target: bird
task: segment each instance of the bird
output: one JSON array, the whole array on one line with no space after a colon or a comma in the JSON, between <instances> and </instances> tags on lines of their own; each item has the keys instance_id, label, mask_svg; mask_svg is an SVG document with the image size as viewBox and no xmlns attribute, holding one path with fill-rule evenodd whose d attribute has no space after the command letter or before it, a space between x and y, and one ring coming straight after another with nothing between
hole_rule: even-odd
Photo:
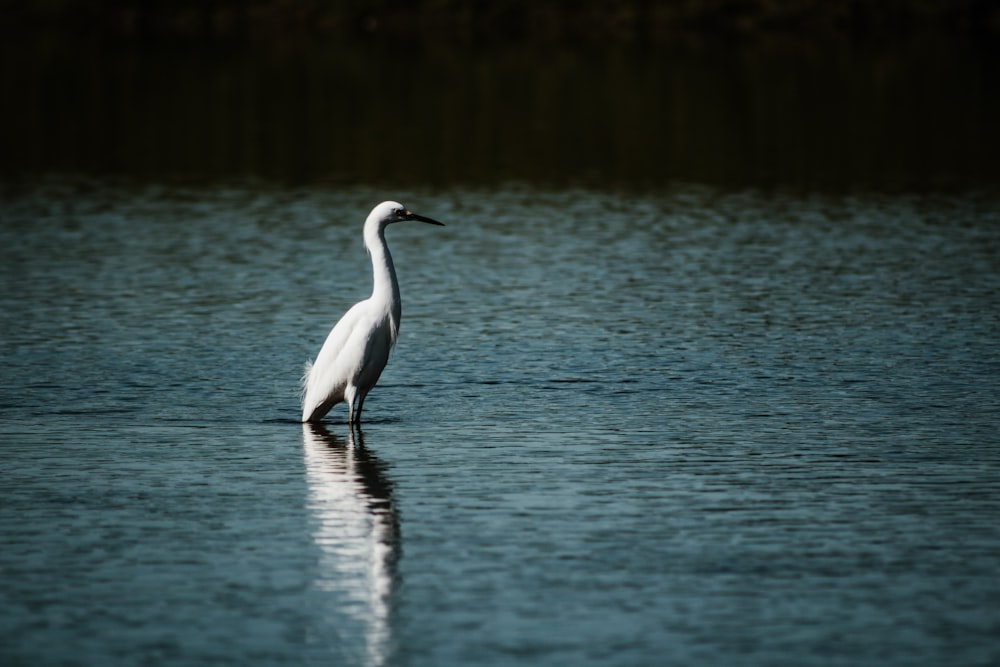
<instances>
[{"instance_id":1,"label":"bird","mask_svg":"<svg viewBox=\"0 0 1000 667\"><path fill-rule=\"evenodd\" d=\"M396 201L384 201L373 208L364 223L363 232L364 243L372 262L373 284L371 296L350 308L333 327L314 362L307 364L302 383L302 422L320 422L335 405L344 400L349 405L349 425L360 425L362 409L366 396L375 385L387 363L390 351L397 339L401 315L401 305L399 287L392 259L385 238L385 229L390 224L407 221L418 221L434 225L445 226L440 222L412 212Z\"/></svg>"}]
</instances>

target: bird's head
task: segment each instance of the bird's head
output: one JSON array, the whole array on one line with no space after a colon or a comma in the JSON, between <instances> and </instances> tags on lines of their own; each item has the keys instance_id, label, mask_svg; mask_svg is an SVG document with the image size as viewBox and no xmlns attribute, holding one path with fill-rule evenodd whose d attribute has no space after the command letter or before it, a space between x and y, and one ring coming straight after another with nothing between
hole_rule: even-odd
<instances>
[{"instance_id":1,"label":"bird's head","mask_svg":"<svg viewBox=\"0 0 1000 667\"><path fill-rule=\"evenodd\" d=\"M370 214L368 220L377 222L380 227L393 223L407 221L419 221L436 225L443 226L443 223L437 221L427 217L419 215L408 210L400 203L393 201L385 201L376 206Z\"/></svg>"}]
</instances>

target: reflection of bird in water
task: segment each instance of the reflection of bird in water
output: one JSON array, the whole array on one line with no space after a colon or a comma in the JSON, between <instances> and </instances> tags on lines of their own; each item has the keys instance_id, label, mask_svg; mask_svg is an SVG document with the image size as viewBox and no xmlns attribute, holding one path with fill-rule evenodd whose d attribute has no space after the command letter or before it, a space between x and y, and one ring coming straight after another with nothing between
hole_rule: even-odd
<instances>
[{"instance_id":1,"label":"reflection of bird in water","mask_svg":"<svg viewBox=\"0 0 1000 667\"><path fill-rule=\"evenodd\" d=\"M391 602L400 547L398 518L393 504L391 484L384 474L384 464L365 448L361 434L351 433L351 441L346 444L319 424L303 424L304 457L309 487L309 506L317 525L312 537L321 551L317 588L335 595L339 619L332 619L334 632L345 633L345 641L357 641L358 629L365 645L363 663L369 665L384 665L389 655Z\"/></svg>"}]
</instances>

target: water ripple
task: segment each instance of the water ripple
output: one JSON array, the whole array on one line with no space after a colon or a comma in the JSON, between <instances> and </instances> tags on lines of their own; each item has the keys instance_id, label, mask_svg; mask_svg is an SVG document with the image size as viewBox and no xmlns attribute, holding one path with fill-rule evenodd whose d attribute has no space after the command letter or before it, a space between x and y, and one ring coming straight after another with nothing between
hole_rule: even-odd
<instances>
[{"instance_id":1,"label":"water ripple","mask_svg":"<svg viewBox=\"0 0 1000 667\"><path fill-rule=\"evenodd\" d=\"M359 226L380 189L282 189L254 183L201 189L49 179L0 197L0 467L4 501L0 507L0 661L11 664L82 663L433 665L596 664L895 665L996 663L1000 407L1000 207L992 194L823 196L682 186L642 195L586 190L411 191L392 195L448 223L440 235L398 225L388 232L401 283L404 316L394 358L366 403L364 442L355 439L337 411L324 431L298 426L298 376L339 314L371 289Z\"/></svg>"}]
</instances>

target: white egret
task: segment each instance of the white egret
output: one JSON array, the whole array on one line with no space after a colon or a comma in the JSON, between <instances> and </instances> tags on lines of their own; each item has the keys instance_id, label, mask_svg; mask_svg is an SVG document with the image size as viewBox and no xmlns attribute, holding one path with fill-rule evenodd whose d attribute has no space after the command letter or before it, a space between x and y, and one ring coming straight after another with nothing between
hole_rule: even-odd
<instances>
[{"instance_id":1,"label":"white egret","mask_svg":"<svg viewBox=\"0 0 1000 667\"><path fill-rule=\"evenodd\" d=\"M318 422L339 402L346 401L349 406L349 424L359 424L365 397L375 385L388 360L390 350L396 341L401 317L401 306L398 282L384 234L386 226L392 223L413 220L444 226L440 222L411 212L397 202L385 201L376 206L367 217L363 233L366 248L371 258L373 273L373 288L371 297L356 304L339 320L329 334L314 363L307 364L303 383L302 422Z\"/></svg>"}]
</instances>

